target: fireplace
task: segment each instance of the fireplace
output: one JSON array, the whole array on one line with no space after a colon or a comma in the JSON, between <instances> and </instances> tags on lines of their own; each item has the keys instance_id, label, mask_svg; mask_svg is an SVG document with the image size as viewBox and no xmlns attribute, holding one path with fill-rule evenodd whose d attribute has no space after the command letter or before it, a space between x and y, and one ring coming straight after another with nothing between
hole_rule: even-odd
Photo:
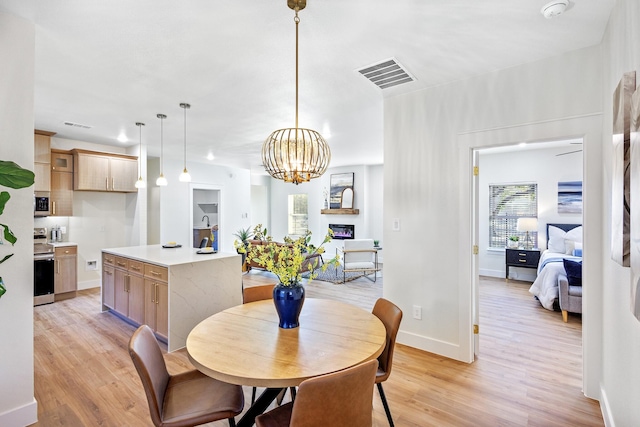
<instances>
[{"instance_id":1,"label":"fireplace","mask_svg":"<svg viewBox=\"0 0 640 427\"><path fill-rule=\"evenodd\" d=\"M346 224L329 224L329 228L333 231L334 235L333 238L342 240L347 239L354 239L355 229L354 225Z\"/></svg>"}]
</instances>

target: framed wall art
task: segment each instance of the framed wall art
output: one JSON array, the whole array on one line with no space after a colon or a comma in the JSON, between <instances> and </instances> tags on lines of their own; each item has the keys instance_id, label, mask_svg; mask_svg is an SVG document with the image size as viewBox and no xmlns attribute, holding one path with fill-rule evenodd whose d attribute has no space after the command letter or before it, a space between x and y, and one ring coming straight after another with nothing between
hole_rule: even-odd
<instances>
[{"instance_id":1,"label":"framed wall art","mask_svg":"<svg viewBox=\"0 0 640 427\"><path fill-rule=\"evenodd\" d=\"M342 207L342 194L345 189L349 188L353 191L354 179L354 173L342 173L338 174L332 174L330 177L330 209L338 209Z\"/></svg>"}]
</instances>

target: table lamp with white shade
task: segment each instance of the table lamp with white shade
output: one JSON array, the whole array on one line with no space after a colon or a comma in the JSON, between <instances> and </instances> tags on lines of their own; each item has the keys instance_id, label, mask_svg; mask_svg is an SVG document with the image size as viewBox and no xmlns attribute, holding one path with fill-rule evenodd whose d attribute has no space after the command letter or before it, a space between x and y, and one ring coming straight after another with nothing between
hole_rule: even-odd
<instances>
[{"instance_id":1,"label":"table lamp with white shade","mask_svg":"<svg viewBox=\"0 0 640 427\"><path fill-rule=\"evenodd\" d=\"M525 242L524 249L533 249L533 244L530 238L529 232L537 232L537 228L538 224L537 218L518 218L517 223L517 231L522 232L526 232Z\"/></svg>"}]
</instances>

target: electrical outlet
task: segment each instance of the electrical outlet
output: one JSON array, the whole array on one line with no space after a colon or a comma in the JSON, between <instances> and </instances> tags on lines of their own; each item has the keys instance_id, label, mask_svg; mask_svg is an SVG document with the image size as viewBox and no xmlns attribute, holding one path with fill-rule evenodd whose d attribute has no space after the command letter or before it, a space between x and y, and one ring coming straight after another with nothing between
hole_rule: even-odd
<instances>
[{"instance_id":1,"label":"electrical outlet","mask_svg":"<svg viewBox=\"0 0 640 427\"><path fill-rule=\"evenodd\" d=\"M86 266L85 269L86 271L90 271L97 270L97 260L90 260L86 262Z\"/></svg>"},{"instance_id":2,"label":"electrical outlet","mask_svg":"<svg viewBox=\"0 0 640 427\"><path fill-rule=\"evenodd\" d=\"M67 230L66 231L66 226L61 226L60 229L62 234L66 234Z\"/></svg>"},{"instance_id":3,"label":"electrical outlet","mask_svg":"<svg viewBox=\"0 0 640 427\"><path fill-rule=\"evenodd\" d=\"M421 311L421 307L416 305L414 305L413 308L413 318L419 320L421 320L422 316Z\"/></svg>"}]
</instances>

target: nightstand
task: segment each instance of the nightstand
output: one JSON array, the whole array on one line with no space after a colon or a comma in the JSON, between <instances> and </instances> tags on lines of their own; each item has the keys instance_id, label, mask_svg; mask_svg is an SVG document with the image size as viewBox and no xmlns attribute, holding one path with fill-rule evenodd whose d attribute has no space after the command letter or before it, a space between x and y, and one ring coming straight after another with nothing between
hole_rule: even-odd
<instances>
[{"instance_id":1,"label":"nightstand","mask_svg":"<svg viewBox=\"0 0 640 427\"><path fill-rule=\"evenodd\" d=\"M513 267L530 268L537 269L540 258L540 250L536 249L527 250L523 249L513 249L505 248L505 260L506 270L505 279L508 280L509 276L509 268Z\"/></svg>"}]
</instances>

